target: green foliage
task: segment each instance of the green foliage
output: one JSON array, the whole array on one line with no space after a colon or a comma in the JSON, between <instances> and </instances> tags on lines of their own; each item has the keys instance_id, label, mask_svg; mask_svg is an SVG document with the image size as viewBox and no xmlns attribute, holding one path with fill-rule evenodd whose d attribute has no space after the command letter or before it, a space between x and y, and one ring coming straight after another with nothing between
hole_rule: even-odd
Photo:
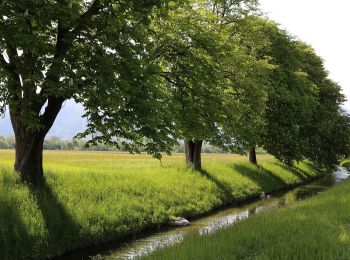
<instances>
[{"instance_id":1,"label":"green foliage","mask_svg":"<svg viewBox=\"0 0 350 260\"><path fill-rule=\"evenodd\" d=\"M205 140L215 132L217 128L216 124L222 117L221 87L219 83L220 79L220 73L218 62L221 54L222 36L217 30L216 25L218 23L217 19L213 13L209 11L207 5L202 1L192 1L189 5L185 5L180 8L176 5L170 10L168 16L163 19L155 20L153 28L156 38L155 43L154 55L159 57L159 61L162 65L161 75L165 86L169 89L172 96L172 112L175 125L174 127L178 129L183 139L190 139Z\"/></svg>"},{"instance_id":2,"label":"green foliage","mask_svg":"<svg viewBox=\"0 0 350 260\"><path fill-rule=\"evenodd\" d=\"M303 133L304 138L307 142L306 147L307 147L306 156L315 163L324 167L331 167L338 164L339 161L349 156L350 150L350 116L340 108L341 104L345 100L340 87L332 81L327 79L322 79L320 84L319 93L318 91L319 102L311 117L310 124L305 129Z\"/></svg>"},{"instance_id":3,"label":"green foliage","mask_svg":"<svg viewBox=\"0 0 350 260\"><path fill-rule=\"evenodd\" d=\"M230 43L230 47L225 54L225 58L220 61L222 74L221 77L225 79L224 99L223 100L224 107L222 109L224 115L224 119L219 126L218 132L211 138L211 142L229 151L243 154L248 150L255 146L260 140L260 133L265 125L264 117L266 112L266 104L268 97L269 76L270 72L275 66L269 62L269 57L258 57L256 53L257 46L253 45L249 46L245 41L250 41L246 34L246 29L243 25L244 21L249 18L238 20L227 29L227 33L230 37L226 40Z\"/></svg>"},{"instance_id":4,"label":"green foliage","mask_svg":"<svg viewBox=\"0 0 350 260\"><path fill-rule=\"evenodd\" d=\"M11 169L14 156L14 151L0 151L1 160L0 189L0 259L40 258L40 256L53 255L81 247L139 232L147 228L155 227L176 216L192 217L202 214L220 206L258 196L263 191L268 192L296 185L315 177L320 176L305 165L298 165L306 174L289 169L268 155L261 156L263 168L259 168L248 163L245 157L229 155L205 155L204 174L187 169L183 161L183 154L163 158L162 164L146 155L137 155L89 152L44 152L45 162L46 182L42 190L33 189L22 183ZM267 170L272 174L266 174Z\"/></svg>"},{"instance_id":5,"label":"green foliage","mask_svg":"<svg viewBox=\"0 0 350 260\"><path fill-rule=\"evenodd\" d=\"M131 152L147 151L159 159L162 151L169 153L178 139L207 141L227 151L242 153L256 146L261 146L282 161L289 163L307 158L322 166L332 166L341 158L349 154L349 118L341 111L340 106L344 100L337 85L329 80L322 61L309 46L295 39L272 22L259 17L256 0L218 0L158 1L140 0L110 2L105 0L77 1L6 1L1 1L0 18L0 53L0 114L4 113L5 105L9 105L15 133L24 138L16 140L26 142L35 131L40 137L46 134L52 125L64 101L71 98L84 105L88 124L87 130L77 137L93 136L90 144L106 143ZM331 138L337 132L337 138Z\"/></svg>"},{"instance_id":6,"label":"green foliage","mask_svg":"<svg viewBox=\"0 0 350 260\"><path fill-rule=\"evenodd\" d=\"M315 53L313 49L304 43L296 40L286 32L280 29L274 22L258 17L248 17L240 22L236 28L242 36L242 46L259 60L268 61L271 69L266 71L269 81L265 86L267 98L264 109L265 113L257 114L258 123L254 126L249 126L246 132L252 138L247 137L243 140L250 141L251 147L259 145L282 161L291 164L294 160L299 161L306 158L314 162L320 167L333 167L338 164L339 160L347 156L350 151L348 146L350 138L349 132L348 117L341 109L341 105L344 101L344 97L341 93L340 87L328 79L328 74L323 65L323 61ZM255 122L247 119L243 122Z\"/></svg>"},{"instance_id":7,"label":"green foliage","mask_svg":"<svg viewBox=\"0 0 350 260\"><path fill-rule=\"evenodd\" d=\"M0 11L0 50L1 54L0 59L0 105L10 105L11 116L15 124L15 132L39 132L45 134L52 125L64 100L72 98L83 104L90 123L87 130L83 135L95 134L93 142L121 143L121 139L128 139L131 143L124 143L126 148L132 151L139 145L144 144L147 151L154 154L167 149L175 143L169 120L168 95L158 83L155 74L159 69L157 64L150 60L148 49L150 44L149 31L150 15L155 7L160 9L159 14L163 13L167 5L166 1L123 1L113 2L101 0L85 1L80 0L72 1L21 0L21 1L2 1Z\"/></svg>"},{"instance_id":8,"label":"green foliage","mask_svg":"<svg viewBox=\"0 0 350 260\"><path fill-rule=\"evenodd\" d=\"M252 6L254 1L211 1L191 1L188 5L170 7L168 15L153 22L154 42L154 55L162 66L161 77L172 95L172 114L175 127L184 140L206 140L226 150L241 152L251 136L249 135L250 129L260 125L266 97L264 90L265 71L268 66L267 62L257 60L240 45L241 35L235 33L236 23L254 10ZM245 5L246 9L241 6Z\"/></svg>"}]
</instances>

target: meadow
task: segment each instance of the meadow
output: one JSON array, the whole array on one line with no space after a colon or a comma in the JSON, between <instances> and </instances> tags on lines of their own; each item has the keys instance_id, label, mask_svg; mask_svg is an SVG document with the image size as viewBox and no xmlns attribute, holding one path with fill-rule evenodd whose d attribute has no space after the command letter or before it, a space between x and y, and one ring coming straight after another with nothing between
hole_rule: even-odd
<instances>
[{"instance_id":1,"label":"meadow","mask_svg":"<svg viewBox=\"0 0 350 260\"><path fill-rule=\"evenodd\" d=\"M161 162L145 154L137 155L109 152L46 151L44 155L45 187L39 190L23 184L12 170L14 151L0 149L0 259L13 259L34 258L58 255L78 248L124 237L148 229L157 227L177 216L190 218L198 216L225 205L234 204L259 196L263 191L267 193L304 183L320 176L309 163L301 163L292 168L280 163L268 154L258 155L259 167L249 163L246 157L228 154L203 154L203 172L197 172L185 166L183 153L164 157ZM222 237L221 243L231 244L233 240ZM276 230L273 225L268 227L263 224L258 228ZM246 225L248 235L253 229ZM221 250L223 246L218 246L216 250ZM190 256L194 255L186 252Z\"/></svg>"},{"instance_id":2,"label":"meadow","mask_svg":"<svg viewBox=\"0 0 350 260\"><path fill-rule=\"evenodd\" d=\"M145 258L146 259L257 259L349 259L350 253L350 179L318 196L275 210L262 212L214 234L185 239L182 243L170 248L164 248ZM342 165L350 169L350 160Z\"/></svg>"}]
</instances>

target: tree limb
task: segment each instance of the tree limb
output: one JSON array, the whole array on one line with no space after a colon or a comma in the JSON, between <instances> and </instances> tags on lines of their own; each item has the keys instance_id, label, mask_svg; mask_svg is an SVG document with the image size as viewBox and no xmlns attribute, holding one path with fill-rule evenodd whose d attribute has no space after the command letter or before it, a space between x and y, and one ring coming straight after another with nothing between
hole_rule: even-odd
<instances>
[{"instance_id":1,"label":"tree limb","mask_svg":"<svg viewBox=\"0 0 350 260\"><path fill-rule=\"evenodd\" d=\"M44 127L45 134L52 126L58 114L61 109L62 105L65 100L65 98L63 97L53 97L53 96L48 98L48 104L43 114L43 115L40 116L40 120Z\"/></svg>"},{"instance_id":2,"label":"tree limb","mask_svg":"<svg viewBox=\"0 0 350 260\"><path fill-rule=\"evenodd\" d=\"M89 8L84 14L82 14L76 26L73 30L72 32L73 36L75 36L79 33L83 26L84 22L89 20L90 19L95 15L97 15L100 10L102 9L102 4L101 6L100 0L95 0Z\"/></svg>"},{"instance_id":3,"label":"tree limb","mask_svg":"<svg viewBox=\"0 0 350 260\"><path fill-rule=\"evenodd\" d=\"M13 73L13 68L10 64L9 65L6 61L3 55L1 55L0 58L0 63L2 67L5 71L9 73Z\"/></svg>"}]
</instances>

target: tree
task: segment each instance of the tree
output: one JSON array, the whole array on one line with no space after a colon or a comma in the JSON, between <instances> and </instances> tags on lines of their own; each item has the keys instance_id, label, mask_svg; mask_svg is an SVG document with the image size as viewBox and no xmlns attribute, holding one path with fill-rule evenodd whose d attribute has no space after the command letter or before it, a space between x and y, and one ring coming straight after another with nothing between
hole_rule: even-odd
<instances>
[{"instance_id":1,"label":"tree","mask_svg":"<svg viewBox=\"0 0 350 260\"><path fill-rule=\"evenodd\" d=\"M250 162L256 163L255 145L259 145L284 162L289 163L307 158L319 166L324 167L332 167L338 163L339 158L344 158L349 152L349 117L340 109L345 97L340 93L340 87L328 79L328 74L324 68L322 59L316 55L314 50L304 43L296 40L278 27L275 23L259 17L249 17L243 20L238 28L244 36L242 44L247 47L257 59L269 59L273 69L269 73L270 82L267 89L266 113L263 119L265 123L263 128L251 128L255 133L256 138L249 153Z\"/></svg>"},{"instance_id":2,"label":"tree","mask_svg":"<svg viewBox=\"0 0 350 260\"><path fill-rule=\"evenodd\" d=\"M250 9L244 9L241 5L252 1L215 1L211 2L205 1L193 1L186 5L173 8L165 19L158 19L153 26L156 39L154 52L163 68L161 73L164 83L172 94L172 100L174 128L178 130L179 135L185 140L186 163L199 171L201 167L201 151L203 142L208 141L226 149L221 132L224 126L233 125L239 131L240 122L246 109L259 102L261 92L257 85L252 86L247 82L252 79L246 77L260 71L253 71L257 67L254 60L239 47L240 38L233 34L233 27L237 20L241 19ZM228 147L233 150L238 146L231 143Z\"/></svg>"},{"instance_id":3,"label":"tree","mask_svg":"<svg viewBox=\"0 0 350 260\"><path fill-rule=\"evenodd\" d=\"M265 143L263 147L288 163L305 159L311 160L317 167L330 169L333 168L339 163L339 159L346 157L349 153L349 142L350 138L349 117L342 111L341 106L345 99L341 92L341 88L336 84L328 79L328 74L323 65L322 59L316 55L314 50L306 44L300 41L293 40L290 45L288 63L282 58L280 62L289 72L283 82L287 83L289 93L285 91L277 96L275 95L278 91L273 92L271 103L267 105L271 112L266 114L270 116L267 120L269 126L268 131L264 137ZM283 132L283 138L277 139L276 129L284 129L283 124L289 128ZM274 135L281 145L278 147L278 143L272 140ZM283 115L278 111L284 111ZM287 114L288 118L284 119Z\"/></svg>"},{"instance_id":4,"label":"tree","mask_svg":"<svg viewBox=\"0 0 350 260\"><path fill-rule=\"evenodd\" d=\"M157 82L155 75L158 70L158 65L150 61L147 49L150 45L148 34L151 13L155 7L166 9L166 2L139 0L110 2L102 0L76 1L24 0L14 1L3 0L0 5L0 78L0 95L1 113L8 104L16 141L16 151L15 168L24 180L40 184L43 180L42 155L44 138L54 122L65 100L73 98L84 105L89 122L88 129L83 135L95 134L92 142L102 141L116 144L121 139L128 150L135 151L135 144L146 144L146 150L158 156L161 150L168 151L174 142L173 134L168 122L167 95Z\"/></svg>"},{"instance_id":5,"label":"tree","mask_svg":"<svg viewBox=\"0 0 350 260\"><path fill-rule=\"evenodd\" d=\"M269 76L274 67L270 62L270 58L266 55L260 55L259 48L265 48L267 44L266 38L255 39L254 33L249 32L251 24L245 23L257 14L250 15L248 11L248 16L244 16L238 19L227 11L224 7L221 14L226 24L230 24L227 28L227 33L229 36L230 47L225 54L225 58L221 60L221 66L222 76L226 81L227 88L225 94L224 108L225 120L221 122L218 132L210 139L211 143L221 147L227 151L245 155L247 150L252 150L249 154L252 162L256 163L255 147L261 138L260 134L265 125L264 119L267 99L268 89L270 82Z\"/></svg>"},{"instance_id":6,"label":"tree","mask_svg":"<svg viewBox=\"0 0 350 260\"><path fill-rule=\"evenodd\" d=\"M279 29L276 24L263 18L256 16L250 16L240 22L236 29L241 35L241 45L246 51L249 54L259 61L268 63L265 72L264 77L260 77L260 84L264 91L266 96L265 103L261 103L259 107L261 112L257 113L254 106L251 107L244 121L249 127L242 133L249 133L249 136L244 138L248 142L245 146L249 152L249 159L252 163L257 164L256 153L256 146L261 146L281 160L286 161L292 161L298 157L299 145L302 143L298 135L298 125L308 118L302 113L308 110L311 84L306 80L305 75L299 68L296 52L292 38L285 32Z\"/></svg>"},{"instance_id":7,"label":"tree","mask_svg":"<svg viewBox=\"0 0 350 260\"><path fill-rule=\"evenodd\" d=\"M203 140L207 139L217 128L215 122L221 117L220 86L218 83L218 64L217 59L220 54L221 37L215 28L216 19L208 9L208 7L204 1L192 1L188 5L174 6L169 12L166 18L155 21L154 26L155 47L154 52L159 61L162 66L162 71L160 75L163 79L163 84L169 89L172 96L171 100L173 115L174 126L178 131L181 138L185 140L185 146L186 162L197 170L201 170L201 151Z\"/></svg>"},{"instance_id":8,"label":"tree","mask_svg":"<svg viewBox=\"0 0 350 260\"><path fill-rule=\"evenodd\" d=\"M303 126L301 130L301 134L304 138L307 148L304 153L304 156L321 168L332 169L339 164L339 160L343 159L349 156L350 152L350 119L348 114L343 111L342 105L345 101L345 97L341 92L340 86L328 78L328 74L323 65L322 59L316 55L313 49L309 46L301 42L296 42L297 46L300 50L301 55L298 57L302 62L303 70L307 72L309 77L317 88L316 96L318 101L310 117L309 124Z\"/></svg>"}]
</instances>

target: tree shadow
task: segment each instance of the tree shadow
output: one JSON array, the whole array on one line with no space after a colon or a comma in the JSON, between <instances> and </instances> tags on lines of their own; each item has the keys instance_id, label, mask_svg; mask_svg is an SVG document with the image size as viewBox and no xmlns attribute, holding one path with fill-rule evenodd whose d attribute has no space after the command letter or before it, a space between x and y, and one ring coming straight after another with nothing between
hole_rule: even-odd
<instances>
[{"instance_id":1,"label":"tree shadow","mask_svg":"<svg viewBox=\"0 0 350 260\"><path fill-rule=\"evenodd\" d=\"M271 171L262 166L248 165L245 163L237 163L232 166L233 170L246 177L255 183L260 187L262 191L268 192L272 192L287 188L294 186L293 184L289 183L285 180L278 176L277 176ZM218 187L223 191L224 196L225 200L229 203L234 203L238 200L233 195L232 187L228 184L222 181L209 172L205 170L201 170L200 173L206 178L214 183ZM289 166L284 164L280 162L275 163L281 170L285 170L291 173L302 181L306 181L312 179L314 176L307 172L294 166ZM311 163L306 167L312 167L313 165Z\"/></svg>"},{"instance_id":2,"label":"tree shadow","mask_svg":"<svg viewBox=\"0 0 350 260\"><path fill-rule=\"evenodd\" d=\"M314 176L309 173L308 172L294 166L284 164L280 162L279 162L275 164L280 167L284 170L291 172L293 175L297 176L300 180L305 181L313 178ZM307 167L313 167L312 164L311 165L307 165Z\"/></svg>"},{"instance_id":3,"label":"tree shadow","mask_svg":"<svg viewBox=\"0 0 350 260\"><path fill-rule=\"evenodd\" d=\"M229 203L233 203L235 200L234 196L232 194L232 190L230 186L226 183L221 181L217 178L211 174L207 171L202 169L203 170L199 171L204 177L211 181L218 187L223 191L224 195L225 201Z\"/></svg>"},{"instance_id":4,"label":"tree shadow","mask_svg":"<svg viewBox=\"0 0 350 260\"><path fill-rule=\"evenodd\" d=\"M6 199L0 197L0 259L24 259L26 254L26 249L29 250L34 246L32 237L28 233L27 228L22 219L19 204L20 203L14 196L13 199L10 195L6 195Z\"/></svg>"},{"instance_id":5,"label":"tree shadow","mask_svg":"<svg viewBox=\"0 0 350 260\"><path fill-rule=\"evenodd\" d=\"M326 174L329 173L329 169L319 167L315 164L309 161L304 161L303 163L310 169L315 172L318 172L322 174ZM310 174L309 173L301 169L300 170L306 174Z\"/></svg>"},{"instance_id":6,"label":"tree shadow","mask_svg":"<svg viewBox=\"0 0 350 260\"><path fill-rule=\"evenodd\" d=\"M48 254L53 255L59 255L63 252L75 249L78 245L76 241L81 240L78 239L81 228L74 220L67 210L67 209L58 199L56 194L44 179L44 183L40 187L34 186L30 186L30 191L39 209L45 224L47 235L47 244L42 248L42 252L47 255L43 255L45 258Z\"/></svg>"},{"instance_id":7,"label":"tree shadow","mask_svg":"<svg viewBox=\"0 0 350 260\"><path fill-rule=\"evenodd\" d=\"M275 175L270 171L266 169L261 166L254 166L254 168L248 167L247 165L243 164L235 164L233 167L235 171L239 172L242 176L244 176L248 178L254 182L265 191L272 191L279 188L284 187L286 186L286 182L282 179L279 177Z\"/></svg>"}]
</instances>

